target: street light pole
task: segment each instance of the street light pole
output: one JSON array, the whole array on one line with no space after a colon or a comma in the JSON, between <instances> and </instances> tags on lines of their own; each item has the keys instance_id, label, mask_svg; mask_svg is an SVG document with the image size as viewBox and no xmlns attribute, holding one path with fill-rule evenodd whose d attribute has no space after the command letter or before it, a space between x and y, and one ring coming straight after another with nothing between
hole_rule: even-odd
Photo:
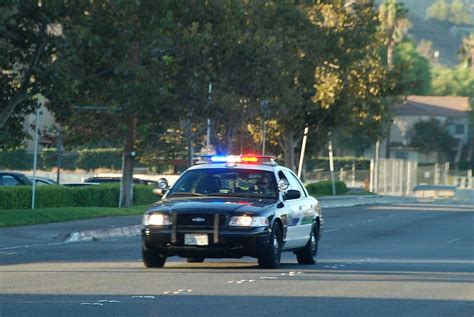
<instances>
[{"instance_id":1,"label":"street light pole","mask_svg":"<svg viewBox=\"0 0 474 317\"><path fill-rule=\"evenodd\" d=\"M334 172L333 153L333 149L331 137L331 132L328 133L329 141L328 145L329 155L330 170L332 187L332 193L334 197L336 194L335 177Z\"/></svg>"},{"instance_id":2,"label":"street light pole","mask_svg":"<svg viewBox=\"0 0 474 317\"><path fill-rule=\"evenodd\" d=\"M307 125L304 130L304 134L302 142L302 146L301 150L299 163L298 168L298 172L297 174L298 178L301 178L301 175L303 167L304 158L306 145L308 132L309 129Z\"/></svg>"},{"instance_id":3,"label":"street light pole","mask_svg":"<svg viewBox=\"0 0 474 317\"><path fill-rule=\"evenodd\" d=\"M262 155L265 155L266 136L266 120L268 108L268 105L269 101L267 100L262 100L260 106L261 104L262 114L262 130L263 134L262 141Z\"/></svg>"},{"instance_id":4,"label":"street light pole","mask_svg":"<svg viewBox=\"0 0 474 317\"><path fill-rule=\"evenodd\" d=\"M34 147L33 166L33 175L32 190L32 194L31 209L35 209L36 179L37 157L38 149L38 145L39 123L40 109L42 102L38 99L36 103L35 125Z\"/></svg>"}]
</instances>

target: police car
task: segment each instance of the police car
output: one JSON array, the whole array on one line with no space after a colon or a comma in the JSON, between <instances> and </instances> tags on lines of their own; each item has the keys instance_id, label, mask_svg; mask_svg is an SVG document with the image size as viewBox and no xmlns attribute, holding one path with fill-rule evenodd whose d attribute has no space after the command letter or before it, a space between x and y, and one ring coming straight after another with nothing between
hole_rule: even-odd
<instances>
[{"instance_id":1,"label":"police car","mask_svg":"<svg viewBox=\"0 0 474 317\"><path fill-rule=\"evenodd\" d=\"M176 256L187 258L187 262L203 262L205 258L238 258L249 256L257 258L260 268L277 268L280 262L281 252L294 252L299 264L315 264L323 220L319 202L315 198L310 196L301 182L291 170L275 163L274 157L265 156L211 156L198 161L197 164L186 170L162 198L145 213L141 232L143 261L146 267L163 267L167 257Z\"/></svg>"}]
</instances>

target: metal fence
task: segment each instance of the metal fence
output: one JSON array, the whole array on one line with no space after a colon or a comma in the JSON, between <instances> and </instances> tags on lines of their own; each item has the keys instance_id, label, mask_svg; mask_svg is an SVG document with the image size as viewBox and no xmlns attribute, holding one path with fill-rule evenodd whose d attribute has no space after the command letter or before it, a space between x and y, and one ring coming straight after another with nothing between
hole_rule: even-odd
<instances>
[{"instance_id":1,"label":"metal fence","mask_svg":"<svg viewBox=\"0 0 474 317\"><path fill-rule=\"evenodd\" d=\"M355 170L355 167L348 170L341 169L335 172L335 179L344 181L349 188L360 188L383 195L406 196L410 196L414 194L414 188L418 185L447 185L454 186L461 189L474 189L474 184L472 170L464 171L458 171L451 169L449 163L425 165L420 165L417 161L397 159L380 159L378 162L372 161L369 170ZM306 183L311 183L326 180L331 180L331 172L320 170L307 173L303 176Z\"/></svg>"},{"instance_id":2,"label":"metal fence","mask_svg":"<svg viewBox=\"0 0 474 317\"><path fill-rule=\"evenodd\" d=\"M370 191L380 194L399 196L409 196L413 194L413 189L418 183L418 165L417 161L396 159L382 159L377 162L372 162L371 167L371 186Z\"/></svg>"}]
</instances>

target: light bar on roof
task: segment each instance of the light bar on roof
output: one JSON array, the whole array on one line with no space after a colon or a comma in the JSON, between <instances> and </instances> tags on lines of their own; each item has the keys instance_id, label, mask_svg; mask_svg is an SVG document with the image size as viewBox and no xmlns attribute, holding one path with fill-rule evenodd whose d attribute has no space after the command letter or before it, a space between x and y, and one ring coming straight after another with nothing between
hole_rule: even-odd
<instances>
[{"instance_id":1,"label":"light bar on roof","mask_svg":"<svg viewBox=\"0 0 474 317\"><path fill-rule=\"evenodd\" d=\"M209 161L216 163L255 163L270 162L274 162L274 157L270 156L265 156L245 155L241 156L235 155L226 155L228 156L220 155L216 155L209 157Z\"/></svg>"}]
</instances>

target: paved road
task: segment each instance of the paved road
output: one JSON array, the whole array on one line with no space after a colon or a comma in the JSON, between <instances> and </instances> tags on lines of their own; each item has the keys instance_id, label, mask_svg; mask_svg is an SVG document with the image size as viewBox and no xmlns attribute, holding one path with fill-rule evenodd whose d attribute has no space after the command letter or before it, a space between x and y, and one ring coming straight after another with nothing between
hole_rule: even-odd
<instances>
[{"instance_id":1,"label":"paved road","mask_svg":"<svg viewBox=\"0 0 474 317\"><path fill-rule=\"evenodd\" d=\"M259 270L254 259L230 260L210 260L200 264L189 264L179 258L171 258L164 269L145 269L140 261L139 238L134 237L65 244L40 240L35 244L14 244L14 238L8 238L9 247L0 242L0 316L9 316L249 316L474 316L474 207L424 204L381 205L328 209L325 214L326 223L324 236L321 241L319 263L313 266L299 266L292 254L284 254L282 267L277 270ZM7 238L2 235L1 242Z\"/></svg>"}]
</instances>

